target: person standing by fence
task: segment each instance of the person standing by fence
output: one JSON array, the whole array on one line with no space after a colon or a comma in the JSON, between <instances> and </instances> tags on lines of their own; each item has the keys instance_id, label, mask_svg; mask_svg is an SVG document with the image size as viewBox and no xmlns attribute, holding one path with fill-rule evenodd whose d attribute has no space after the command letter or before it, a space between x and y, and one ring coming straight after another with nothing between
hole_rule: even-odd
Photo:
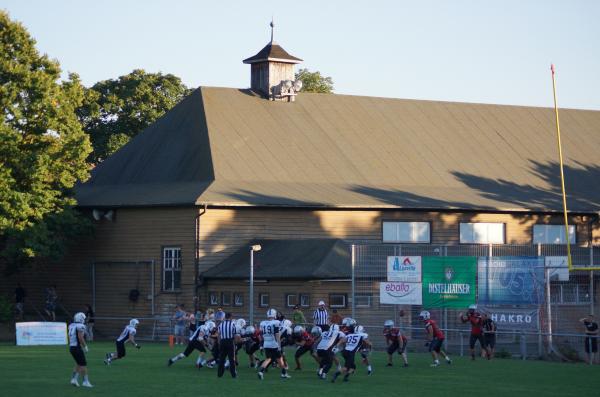
<instances>
[{"instance_id":1,"label":"person standing by fence","mask_svg":"<svg viewBox=\"0 0 600 397\"><path fill-rule=\"evenodd\" d=\"M95 315L91 305L87 304L89 305L86 305L86 314L85 312L86 319L85 323L86 327L86 331L87 337L89 341L93 341L94 337L94 336Z\"/></svg>"},{"instance_id":2,"label":"person standing by fence","mask_svg":"<svg viewBox=\"0 0 600 397\"><path fill-rule=\"evenodd\" d=\"M16 315L16 319L22 321L24 320L24 309L25 299L27 295L25 290L19 282L15 290L15 303Z\"/></svg>"},{"instance_id":3,"label":"person standing by fence","mask_svg":"<svg viewBox=\"0 0 600 397\"><path fill-rule=\"evenodd\" d=\"M584 325L586 337L584 342L585 344L584 348L587 355L588 362L591 363L598 362L597 358L598 348L597 342L598 336L598 324L594 320L593 314L589 314L588 316L583 318L579 320Z\"/></svg>"},{"instance_id":4,"label":"person standing by fence","mask_svg":"<svg viewBox=\"0 0 600 397\"><path fill-rule=\"evenodd\" d=\"M176 309L172 319L175 322L174 326L175 344L184 344L184 336L186 321L187 314L184 310L183 304L179 305L176 305Z\"/></svg>"},{"instance_id":5,"label":"person standing by fence","mask_svg":"<svg viewBox=\"0 0 600 397\"><path fill-rule=\"evenodd\" d=\"M315 325L320 327L324 331L329 331L329 322L328 313L325 307L325 302L322 300L318 302L318 308L314 311L313 316L313 321Z\"/></svg>"},{"instance_id":6,"label":"person standing by fence","mask_svg":"<svg viewBox=\"0 0 600 397\"><path fill-rule=\"evenodd\" d=\"M46 300L45 305L45 311L51 321L56 321L56 308L58 297L56 289L56 285L53 285L45 289Z\"/></svg>"},{"instance_id":7,"label":"person standing by fence","mask_svg":"<svg viewBox=\"0 0 600 397\"><path fill-rule=\"evenodd\" d=\"M293 308L292 321L294 326L301 326L306 327L306 320L304 315L299 305L295 305Z\"/></svg>"},{"instance_id":8,"label":"person standing by fence","mask_svg":"<svg viewBox=\"0 0 600 397\"><path fill-rule=\"evenodd\" d=\"M232 314L229 312L225 314L225 319L219 324L218 329L217 339L219 347L219 359L217 376L222 378L225 368L225 360L228 359L229 363L229 368L232 378L236 378L237 376L235 358L235 345L234 340L238 334L235 324L232 320Z\"/></svg>"}]
</instances>

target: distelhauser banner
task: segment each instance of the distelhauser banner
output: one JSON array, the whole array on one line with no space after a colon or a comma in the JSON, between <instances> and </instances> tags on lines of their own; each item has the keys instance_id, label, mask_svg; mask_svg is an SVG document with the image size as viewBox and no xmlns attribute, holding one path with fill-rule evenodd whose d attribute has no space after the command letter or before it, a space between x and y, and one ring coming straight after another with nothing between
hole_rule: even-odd
<instances>
[{"instance_id":1,"label":"distelhauser banner","mask_svg":"<svg viewBox=\"0 0 600 397\"><path fill-rule=\"evenodd\" d=\"M387 256L387 281L396 281L421 283L421 256Z\"/></svg>"},{"instance_id":2,"label":"distelhauser banner","mask_svg":"<svg viewBox=\"0 0 600 397\"><path fill-rule=\"evenodd\" d=\"M544 257L506 257L480 257L478 261L478 303L485 305L535 305L543 303L544 299Z\"/></svg>"},{"instance_id":3,"label":"distelhauser banner","mask_svg":"<svg viewBox=\"0 0 600 397\"><path fill-rule=\"evenodd\" d=\"M477 261L477 257L422 257L422 295L424 308L464 308L476 302L476 283Z\"/></svg>"},{"instance_id":4,"label":"distelhauser banner","mask_svg":"<svg viewBox=\"0 0 600 397\"><path fill-rule=\"evenodd\" d=\"M421 283L395 282L380 282L380 304L394 304L417 305L422 305L422 287Z\"/></svg>"}]
</instances>

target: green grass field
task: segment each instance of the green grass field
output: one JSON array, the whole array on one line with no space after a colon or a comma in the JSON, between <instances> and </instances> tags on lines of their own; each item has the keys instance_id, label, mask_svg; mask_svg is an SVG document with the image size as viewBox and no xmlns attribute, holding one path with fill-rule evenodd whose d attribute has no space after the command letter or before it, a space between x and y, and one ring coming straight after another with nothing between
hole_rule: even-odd
<instances>
[{"instance_id":1,"label":"green grass field","mask_svg":"<svg viewBox=\"0 0 600 397\"><path fill-rule=\"evenodd\" d=\"M484 360L471 361L465 357L453 357L453 364L430 369L430 356L423 354L409 354L410 367L404 368L399 365L389 368L385 366L385 354L375 353L371 356L374 367L373 375L368 377L362 363L348 384L339 381L334 384L316 378L315 363L306 354L303 358L305 369L301 371L291 371L292 379L280 379L278 370L270 370L263 381L258 380L254 370L247 367L247 357L243 354L238 379L232 379L227 371L222 379L216 377L216 369L196 369L194 365L196 353L170 367L166 366L167 359L182 349L178 346L172 349L166 344L144 344L140 350L129 347L127 357L107 368L102 362L104 354L115 346L107 342L92 342L88 356L88 366L94 389L74 388L69 382L73 362L66 347L18 347L0 343L0 393L4 396L64 396L77 395L148 396L242 395L247 396L269 395L286 396L333 395L356 396L417 396L426 394L432 396L461 396L479 394L490 396L518 396L535 394L541 396L600 395L600 366L500 359L488 362ZM399 357L395 356L396 363L400 363Z\"/></svg>"}]
</instances>

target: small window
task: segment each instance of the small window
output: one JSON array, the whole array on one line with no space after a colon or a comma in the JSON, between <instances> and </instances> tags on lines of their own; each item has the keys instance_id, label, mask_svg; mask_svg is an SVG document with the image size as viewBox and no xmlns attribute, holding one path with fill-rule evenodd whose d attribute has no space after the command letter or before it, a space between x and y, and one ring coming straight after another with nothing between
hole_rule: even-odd
<instances>
[{"instance_id":1,"label":"small window","mask_svg":"<svg viewBox=\"0 0 600 397\"><path fill-rule=\"evenodd\" d=\"M244 304L244 298L242 293L236 293L238 292L234 293L234 306L243 306Z\"/></svg>"},{"instance_id":2,"label":"small window","mask_svg":"<svg viewBox=\"0 0 600 397\"><path fill-rule=\"evenodd\" d=\"M466 244L470 243L481 244L505 244L505 224L501 223L460 223L460 243Z\"/></svg>"},{"instance_id":3,"label":"small window","mask_svg":"<svg viewBox=\"0 0 600 397\"><path fill-rule=\"evenodd\" d=\"M533 225L533 244L565 244L567 243L565 235L565 225ZM569 238L571 245L576 243L576 225L569 225Z\"/></svg>"},{"instance_id":4,"label":"small window","mask_svg":"<svg viewBox=\"0 0 600 397\"><path fill-rule=\"evenodd\" d=\"M216 292L209 292L209 305L219 305L219 294Z\"/></svg>"},{"instance_id":5,"label":"small window","mask_svg":"<svg viewBox=\"0 0 600 397\"><path fill-rule=\"evenodd\" d=\"M260 293L262 294L259 294L259 303L261 307L268 307L269 305L269 294L264 293Z\"/></svg>"},{"instance_id":6,"label":"small window","mask_svg":"<svg viewBox=\"0 0 600 397\"><path fill-rule=\"evenodd\" d=\"M389 222L383 221L383 243L430 243L430 224L427 222Z\"/></svg>"},{"instance_id":7,"label":"small window","mask_svg":"<svg viewBox=\"0 0 600 397\"><path fill-rule=\"evenodd\" d=\"M329 306L332 308L346 308L346 304L347 300L346 294L330 294L329 297Z\"/></svg>"},{"instance_id":8,"label":"small window","mask_svg":"<svg viewBox=\"0 0 600 397\"><path fill-rule=\"evenodd\" d=\"M181 287L181 248L175 247L163 247L163 291L178 291Z\"/></svg>"},{"instance_id":9,"label":"small window","mask_svg":"<svg viewBox=\"0 0 600 397\"><path fill-rule=\"evenodd\" d=\"M371 307L372 303L372 294L356 294L355 299L355 307L360 308L366 308Z\"/></svg>"},{"instance_id":10,"label":"small window","mask_svg":"<svg viewBox=\"0 0 600 397\"><path fill-rule=\"evenodd\" d=\"M222 292L221 295L221 304L224 306L230 306L231 304L231 293L229 292Z\"/></svg>"},{"instance_id":11,"label":"small window","mask_svg":"<svg viewBox=\"0 0 600 397\"><path fill-rule=\"evenodd\" d=\"M286 302L286 306L289 307L294 307L296 304L297 306L298 296L295 294L286 294L285 296Z\"/></svg>"},{"instance_id":12,"label":"small window","mask_svg":"<svg viewBox=\"0 0 600 397\"><path fill-rule=\"evenodd\" d=\"M300 294L300 306L303 307L310 307L310 295L308 294Z\"/></svg>"}]
</instances>

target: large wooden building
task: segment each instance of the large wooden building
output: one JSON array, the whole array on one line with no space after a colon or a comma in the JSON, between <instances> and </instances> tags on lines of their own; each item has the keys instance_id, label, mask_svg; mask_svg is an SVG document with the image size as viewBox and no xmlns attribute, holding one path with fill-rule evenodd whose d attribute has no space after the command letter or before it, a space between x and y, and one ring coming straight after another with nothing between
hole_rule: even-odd
<instances>
[{"instance_id":1,"label":"large wooden building","mask_svg":"<svg viewBox=\"0 0 600 397\"><path fill-rule=\"evenodd\" d=\"M95 220L95 236L79 243L64 261L2 280L2 290L11 290L20 279L29 291L30 300L42 306L41 292L46 285L56 284L64 306L73 311L93 301L99 316L145 316L169 314L175 302L191 306L195 295L201 307L221 306L239 313L248 313L248 266L251 244L259 240L264 250L256 253L257 277L254 303L259 314L265 306L275 306L288 313L296 303L308 308L323 298L344 312L348 308L349 264L347 245L356 242L457 245L470 243L529 244L536 242L563 242L560 188L553 109L545 108L382 98L296 92L285 97L277 84L293 79L293 65L300 61L272 42L245 62L251 63L251 89L200 87L93 171L91 178L76 189L79 208ZM563 109L561 115L570 219L576 244L600 243L600 111ZM139 299L131 299L131 289L140 291Z\"/></svg>"}]
</instances>

